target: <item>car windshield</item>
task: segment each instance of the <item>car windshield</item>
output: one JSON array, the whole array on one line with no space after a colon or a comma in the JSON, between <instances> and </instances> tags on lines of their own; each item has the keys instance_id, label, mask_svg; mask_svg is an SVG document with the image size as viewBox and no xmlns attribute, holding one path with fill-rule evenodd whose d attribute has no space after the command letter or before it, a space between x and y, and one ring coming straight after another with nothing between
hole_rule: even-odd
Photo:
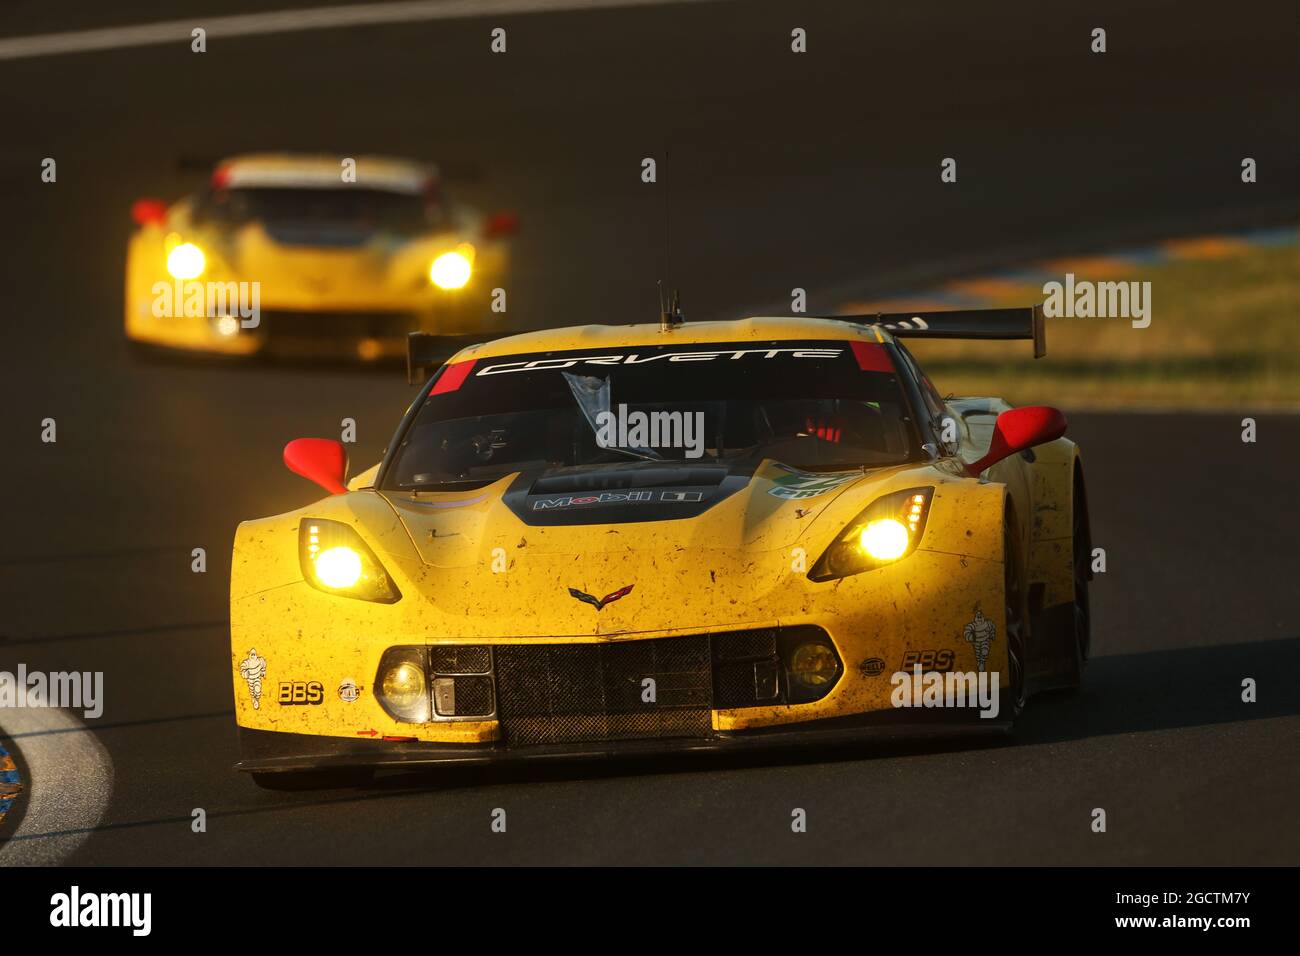
<instances>
[{"instance_id":1,"label":"car windshield","mask_svg":"<svg viewBox=\"0 0 1300 956\"><path fill-rule=\"evenodd\" d=\"M921 457L900 381L883 346L835 341L775 341L613 349L608 352L553 352L474 360L445 367L397 447L383 483L389 489L480 486L517 471L606 464L637 459L703 463L767 457L804 470L889 466ZM867 362L853 350L873 349Z\"/></svg>"},{"instance_id":2,"label":"car windshield","mask_svg":"<svg viewBox=\"0 0 1300 956\"><path fill-rule=\"evenodd\" d=\"M438 218L427 207L422 195L361 188L259 188L218 189L208 194L201 205L200 215L226 225L239 225L255 221L274 227L320 227L343 226L371 231L382 230L409 234L427 228Z\"/></svg>"}]
</instances>

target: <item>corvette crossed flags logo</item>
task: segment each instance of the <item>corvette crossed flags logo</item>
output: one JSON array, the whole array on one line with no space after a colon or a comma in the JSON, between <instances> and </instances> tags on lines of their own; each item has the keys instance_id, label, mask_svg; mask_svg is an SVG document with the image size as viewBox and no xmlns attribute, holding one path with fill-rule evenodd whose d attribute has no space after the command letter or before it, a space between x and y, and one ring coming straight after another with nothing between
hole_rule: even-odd
<instances>
[{"instance_id":1,"label":"corvette crossed flags logo","mask_svg":"<svg viewBox=\"0 0 1300 956\"><path fill-rule=\"evenodd\" d=\"M570 587L568 591L570 596L578 600L591 605L599 611L609 604L622 598L632 591L634 585L629 585L606 595L602 598L598 599L592 595L575 588Z\"/></svg>"}]
</instances>

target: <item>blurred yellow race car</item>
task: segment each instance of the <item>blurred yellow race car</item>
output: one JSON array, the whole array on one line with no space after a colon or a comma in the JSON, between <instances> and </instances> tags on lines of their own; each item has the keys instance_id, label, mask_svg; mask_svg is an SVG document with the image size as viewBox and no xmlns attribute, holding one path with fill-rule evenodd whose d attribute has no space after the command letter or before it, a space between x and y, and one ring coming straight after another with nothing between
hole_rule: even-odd
<instances>
[{"instance_id":1,"label":"blurred yellow race car","mask_svg":"<svg viewBox=\"0 0 1300 956\"><path fill-rule=\"evenodd\" d=\"M264 352L368 360L401 357L410 331L440 334L477 333L494 328L504 314L504 291L509 259L508 239L517 225L512 213L485 215L450 201L435 166L390 158L268 154L239 156L218 163L205 187L169 206L157 199L139 199L131 210L138 227L129 240L125 287L126 338L143 346L240 355Z\"/></svg>"},{"instance_id":2,"label":"blurred yellow race car","mask_svg":"<svg viewBox=\"0 0 1300 956\"><path fill-rule=\"evenodd\" d=\"M436 372L407 411L381 463L348 480L345 446L325 439L297 439L285 448L285 463L332 494L296 511L242 523L235 536L230 597L231 666L244 769L265 787L311 784L315 772L562 756L808 745L880 734L1005 730L1033 690L1079 684L1089 644L1089 528L1081 459L1059 410L1010 406L997 397L942 399L900 340L910 335L1033 339L1042 352L1042 311L1036 308L851 319L775 318L559 329L507 337L461 350ZM435 364L441 343L412 336L411 368Z\"/></svg>"}]
</instances>

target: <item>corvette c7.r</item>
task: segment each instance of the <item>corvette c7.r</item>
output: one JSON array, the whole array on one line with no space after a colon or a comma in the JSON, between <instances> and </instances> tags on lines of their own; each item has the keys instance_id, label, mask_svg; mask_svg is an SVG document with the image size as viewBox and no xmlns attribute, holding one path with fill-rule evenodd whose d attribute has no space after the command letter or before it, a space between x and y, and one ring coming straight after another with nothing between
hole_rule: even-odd
<instances>
[{"instance_id":1,"label":"corvette c7.r","mask_svg":"<svg viewBox=\"0 0 1300 956\"><path fill-rule=\"evenodd\" d=\"M231 665L244 768L265 785L296 784L304 771L361 771L420 763L805 744L877 734L1007 728L1032 690L1079 683L1088 649L1088 523L1080 454L1054 408L1015 408L991 397L942 398L901 341L911 335L1031 338L1042 352L1041 311L1027 309L850 319L776 318L559 329L504 338L465 348L434 373L399 424L382 462L347 480L343 445L302 438L285 447L286 464L332 493L296 511L242 523L236 534L231 586ZM918 692L937 678L940 686L961 674L1001 695L991 708L922 707ZM414 336L411 361L419 367L425 338Z\"/></svg>"}]
</instances>

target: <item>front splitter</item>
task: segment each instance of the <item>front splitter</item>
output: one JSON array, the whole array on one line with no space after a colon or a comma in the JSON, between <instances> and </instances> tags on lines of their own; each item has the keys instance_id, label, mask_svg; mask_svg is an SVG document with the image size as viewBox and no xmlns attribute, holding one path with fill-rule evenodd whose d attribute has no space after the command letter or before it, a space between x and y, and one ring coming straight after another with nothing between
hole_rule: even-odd
<instances>
[{"instance_id":1,"label":"front splitter","mask_svg":"<svg viewBox=\"0 0 1300 956\"><path fill-rule=\"evenodd\" d=\"M459 745L413 741L355 741L344 738L265 731L240 728L242 758L234 767L240 771L264 773L357 768L383 769L446 765L476 765L547 760L582 760L697 753L729 753L839 746L855 743L945 739L1007 733L1012 721L963 716L956 719L948 713L899 710L739 732L716 733L708 737L605 740L513 747L500 743Z\"/></svg>"}]
</instances>

